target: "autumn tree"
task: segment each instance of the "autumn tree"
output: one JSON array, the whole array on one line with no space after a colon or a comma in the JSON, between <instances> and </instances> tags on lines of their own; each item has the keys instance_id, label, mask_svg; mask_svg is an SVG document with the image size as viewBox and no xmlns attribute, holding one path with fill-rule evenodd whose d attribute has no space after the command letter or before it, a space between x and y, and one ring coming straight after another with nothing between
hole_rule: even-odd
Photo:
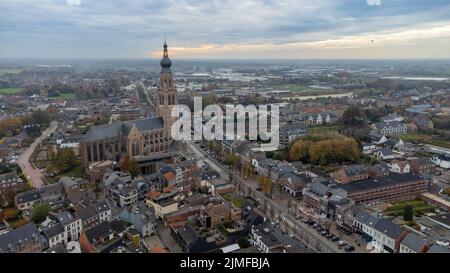
<instances>
[{"instance_id":1,"label":"autumn tree","mask_svg":"<svg viewBox=\"0 0 450 273\"><path fill-rule=\"evenodd\" d=\"M52 161L56 169L62 172L66 171L70 169L75 166L76 162L76 156L73 150L69 148L65 148L61 149L58 149L57 153L56 154L56 160Z\"/></svg>"},{"instance_id":2,"label":"autumn tree","mask_svg":"<svg viewBox=\"0 0 450 273\"><path fill-rule=\"evenodd\" d=\"M120 170L124 172L128 172L134 177L138 175L139 173L139 167L137 163L134 160L133 161L127 153L126 155L122 160L120 164Z\"/></svg>"}]
</instances>

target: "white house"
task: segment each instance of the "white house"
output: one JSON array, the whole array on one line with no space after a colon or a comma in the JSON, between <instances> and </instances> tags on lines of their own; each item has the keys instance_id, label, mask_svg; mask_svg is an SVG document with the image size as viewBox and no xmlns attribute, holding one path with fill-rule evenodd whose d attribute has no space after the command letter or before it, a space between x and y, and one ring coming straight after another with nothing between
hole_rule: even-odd
<instances>
[{"instance_id":1,"label":"white house","mask_svg":"<svg viewBox=\"0 0 450 273\"><path fill-rule=\"evenodd\" d=\"M375 233L374 227L377 222L378 222L379 218L365 212L359 212L355 217L353 225L355 229L362 233L363 236L366 241L372 241L373 238Z\"/></svg>"},{"instance_id":2,"label":"white house","mask_svg":"<svg viewBox=\"0 0 450 273\"><path fill-rule=\"evenodd\" d=\"M411 169L410 163L406 161L394 160L388 164L389 167L391 172L394 173L400 174L409 173Z\"/></svg>"},{"instance_id":3,"label":"white house","mask_svg":"<svg viewBox=\"0 0 450 273\"><path fill-rule=\"evenodd\" d=\"M381 218L377 222L374 226L374 234L372 242L376 249L383 253L395 253L399 251L400 241L405 237L407 233L398 226L394 224L389 220Z\"/></svg>"},{"instance_id":4,"label":"white house","mask_svg":"<svg viewBox=\"0 0 450 273\"><path fill-rule=\"evenodd\" d=\"M431 161L437 166L446 169L450 169L450 156L446 155L442 155L440 156L433 156L431 159Z\"/></svg>"},{"instance_id":5,"label":"white house","mask_svg":"<svg viewBox=\"0 0 450 273\"><path fill-rule=\"evenodd\" d=\"M396 158L396 156L391 149L387 149L385 148L378 151L374 152L374 156L380 158L384 160L388 160Z\"/></svg>"}]
</instances>

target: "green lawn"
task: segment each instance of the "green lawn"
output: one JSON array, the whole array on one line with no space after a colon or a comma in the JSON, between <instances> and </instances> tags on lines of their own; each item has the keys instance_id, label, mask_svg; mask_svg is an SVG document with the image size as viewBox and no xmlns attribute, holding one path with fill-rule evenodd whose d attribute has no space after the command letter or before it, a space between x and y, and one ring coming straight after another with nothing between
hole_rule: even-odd
<instances>
[{"instance_id":1,"label":"green lawn","mask_svg":"<svg viewBox=\"0 0 450 273\"><path fill-rule=\"evenodd\" d=\"M85 175L83 168L83 166L80 161L78 161L76 166L71 169L70 170L63 173L57 175L53 177L47 177L46 181L50 184L57 182L60 178L65 176L72 177L76 177L83 178Z\"/></svg>"},{"instance_id":2,"label":"green lawn","mask_svg":"<svg viewBox=\"0 0 450 273\"><path fill-rule=\"evenodd\" d=\"M4 68L0 68L0 77L1 75L10 74L16 74L22 72L22 69L14 69Z\"/></svg>"},{"instance_id":3,"label":"green lawn","mask_svg":"<svg viewBox=\"0 0 450 273\"><path fill-rule=\"evenodd\" d=\"M448 148L450 148L450 142L438 139L436 139L437 137L432 135L428 135L419 133L406 133L408 134L399 135L399 138L406 142L414 142L414 141L443 147Z\"/></svg>"},{"instance_id":4,"label":"green lawn","mask_svg":"<svg viewBox=\"0 0 450 273\"><path fill-rule=\"evenodd\" d=\"M0 94L7 95L11 95L18 94L24 91L23 88L0 88Z\"/></svg>"},{"instance_id":5,"label":"green lawn","mask_svg":"<svg viewBox=\"0 0 450 273\"><path fill-rule=\"evenodd\" d=\"M60 95L55 97L51 97L51 99L60 99L71 100L76 99L76 95L73 93L61 93Z\"/></svg>"},{"instance_id":6,"label":"green lawn","mask_svg":"<svg viewBox=\"0 0 450 273\"><path fill-rule=\"evenodd\" d=\"M415 214L420 213L418 214L422 214L427 213L432 211L437 207L430 205L428 205L425 201L419 200L409 200L411 201L407 201L396 203L391 205L384 211L387 215L392 216L399 216L403 215L403 213L405 206L410 205L413 209Z\"/></svg>"}]
</instances>

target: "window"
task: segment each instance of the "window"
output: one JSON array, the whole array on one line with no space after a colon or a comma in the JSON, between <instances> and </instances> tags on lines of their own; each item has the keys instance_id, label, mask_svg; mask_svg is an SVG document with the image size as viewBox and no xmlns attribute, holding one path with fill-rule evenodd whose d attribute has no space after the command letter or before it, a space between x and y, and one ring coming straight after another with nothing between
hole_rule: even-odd
<instances>
[{"instance_id":1,"label":"window","mask_svg":"<svg viewBox=\"0 0 450 273\"><path fill-rule=\"evenodd\" d=\"M139 147L139 141L137 140L133 140L132 145L132 156L138 156L140 154Z\"/></svg>"}]
</instances>

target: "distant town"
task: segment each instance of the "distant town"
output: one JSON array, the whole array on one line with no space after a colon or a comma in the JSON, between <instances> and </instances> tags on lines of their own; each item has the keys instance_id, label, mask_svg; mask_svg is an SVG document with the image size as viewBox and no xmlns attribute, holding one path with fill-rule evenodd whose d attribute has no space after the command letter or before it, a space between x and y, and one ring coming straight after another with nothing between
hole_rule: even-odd
<instances>
[{"instance_id":1,"label":"distant town","mask_svg":"<svg viewBox=\"0 0 450 273\"><path fill-rule=\"evenodd\" d=\"M108 60L25 60L1 59L0 67L0 253L356 253L450 253L450 61L343 61L273 60L261 61L179 60L170 57L170 47L165 43L161 50L162 59ZM280 107L279 148L275 151L260 150L261 139L174 141L169 133L172 124L171 109L178 104L188 105L193 111L193 97L202 97L204 106L209 104L276 105Z\"/></svg>"}]
</instances>

